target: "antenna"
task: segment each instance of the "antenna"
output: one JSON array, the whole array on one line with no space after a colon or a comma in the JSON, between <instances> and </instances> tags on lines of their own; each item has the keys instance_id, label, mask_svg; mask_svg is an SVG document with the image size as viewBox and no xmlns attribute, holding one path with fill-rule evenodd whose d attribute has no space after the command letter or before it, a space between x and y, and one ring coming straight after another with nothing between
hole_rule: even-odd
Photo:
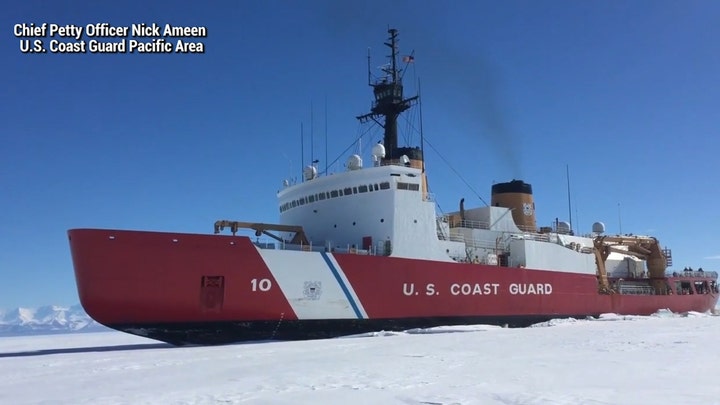
<instances>
[{"instance_id":1,"label":"antenna","mask_svg":"<svg viewBox=\"0 0 720 405\"><path fill-rule=\"evenodd\" d=\"M313 104L311 99L311 109L310 113L311 117L311 121L310 148L311 157L310 161L314 164L314 129L313 108Z\"/></svg>"},{"instance_id":2,"label":"antenna","mask_svg":"<svg viewBox=\"0 0 720 405\"><path fill-rule=\"evenodd\" d=\"M327 110L327 95L325 95L325 148L325 163L326 161L325 169L325 175L329 174L328 173L328 134L327 127L328 129Z\"/></svg>"},{"instance_id":3,"label":"antenna","mask_svg":"<svg viewBox=\"0 0 720 405\"><path fill-rule=\"evenodd\" d=\"M418 77L418 101L419 117L420 121L419 125L420 129L420 148L422 156L423 156L421 169L422 173L425 173L424 144L423 117L422 114L422 106L421 87L420 80Z\"/></svg>"},{"instance_id":4,"label":"antenna","mask_svg":"<svg viewBox=\"0 0 720 405\"><path fill-rule=\"evenodd\" d=\"M566 170L567 186L568 202L569 220L570 226L570 230L573 230L572 219L571 196L570 189L569 165L567 164L566 164Z\"/></svg>"},{"instance_id":5,"label":"antenna","mask_svg":"<svg viewBox=\"0 0 720 405\"><path fill-rule=\"evenodd\" d=\"M368 47L367 57L368 73L368 85L371 86L372 86L372 82L371 63L371 49L372 48Z\"/></svg>"},{"instance_id":6,"label":"antenna","mask_svg":"<svg viewBox=\"0 0 720 405\"><path fill-rule=\"evenodd\" d=\"M287 179L290 184L294 183L292 172L292 161L283 151L282 153L283 157L288 160L288 179Z\"/></svg>"},{"instance_id":7,"label":"antenna","mask_svg":"<svg viewBox=\"0 0 720 405\"><path fill-rule=\"evenodd\" d=\"M304 137L303 124L301 121L301 161L300 159L301 167L301 176L304 169Z\"/></svg>"},{"instance_id":8,"label":"antenna","mask_svg":"<svg viewBox=\"0 0 720 405\"><path fill-rule=\"evenodd\" d=\"M397 57L398 53L397 44L397 29L391 28L387 30L391 37L390 39L391 43L384 43L391 48L392 54L391 60L392 64L392 70L391 74L393 82L398 82Z\"/></svg>"},{"instance_id":9,"label":"antenna","mask_svg":"<svg viewBox=\"0 0 720 405\"><path fill-rule=\"evenodd\" d=\"M580 230L579 226L580 220L579 222L579 217L577 205L576 203L575 213L576 217L576 222L578 225L577 230L577 234L580 235Z\"/></svg>"},{"instance_id":10,"label":"antenna","mask_svg":"<svg viewBox=\"0 0 720 405\"><path fill-rule=\"evenodd\" d=\"M621 213L621 205L619 201L618 204L618 214L619 230L619 234L622 235L622 230Z\"/></svg>"},{"instance_id":11,"label":"antenna","mask_svg":"<svg viewBox=\"0 0 720 405\"><path fill-rule=\"evenodd\" d=\"M373 89L375 99L369 113L356 117L362 124L371 120L384 128L383 143L386 151L386 159L391 161L400 159L403 155L407 155L414 160L423 160L418 148L398 147L398 139L397 120L400 114L410 108L419 96L404 98L402 80L397 66L398 48L397 43L398 29L388 28L389 39L383 44L390 48L390 62L381 67L385 77L373 83L371 79L370 85Z\"/></svg>"}]
</instances>

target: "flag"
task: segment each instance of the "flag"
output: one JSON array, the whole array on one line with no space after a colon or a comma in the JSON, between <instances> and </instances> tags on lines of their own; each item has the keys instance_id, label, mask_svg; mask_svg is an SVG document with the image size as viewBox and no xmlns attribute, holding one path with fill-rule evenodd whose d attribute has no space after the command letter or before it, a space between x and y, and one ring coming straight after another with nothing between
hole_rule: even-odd
<instances>
[{"instance_id":1,"label":"flag","mask_svg":"<svg viewBox=\"0 0 720 405\"><path fill-rule=\"evenodd\" d=\"M410 55L403 57L403 62L407 63L411 63L414 62L414 56Z\"/></svg>"}]
</instances>

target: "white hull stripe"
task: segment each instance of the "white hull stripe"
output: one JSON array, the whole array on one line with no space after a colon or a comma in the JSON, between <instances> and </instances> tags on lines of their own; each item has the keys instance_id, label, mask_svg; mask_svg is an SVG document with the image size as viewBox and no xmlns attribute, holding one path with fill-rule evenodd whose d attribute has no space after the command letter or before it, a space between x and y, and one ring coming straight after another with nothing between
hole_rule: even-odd
<instances>
[{"instance_id":1,"label":"white hull stripe","mask_svg":"<svg viewBox=\"0 0 720 405\"><path fill-rule=\"evenodd\" d=\"M277 285L300 320L317 319L358 319L357 306L352 303L348 297L349 290L341 284L331 270L325 258L318 252L313 252L282 250L259 250L260 254L269 270L275 279ZM264 292L259 289L254 293L258 294ZM343 274L338 270L338 275Z\"/></svg>"},{"instance_id":2,"label":"white hull stripe","mask_svg":"<svg viewBox=\"0 0 720 405\"><path fill-rule=\"evenodd\" d=\"M327 264L347 298L358 319L367 318L367 315L351 284L350 284L341 268L335 259L326 253L324 252L320 252L323 258Z\"/></svg>"}]
</instances>

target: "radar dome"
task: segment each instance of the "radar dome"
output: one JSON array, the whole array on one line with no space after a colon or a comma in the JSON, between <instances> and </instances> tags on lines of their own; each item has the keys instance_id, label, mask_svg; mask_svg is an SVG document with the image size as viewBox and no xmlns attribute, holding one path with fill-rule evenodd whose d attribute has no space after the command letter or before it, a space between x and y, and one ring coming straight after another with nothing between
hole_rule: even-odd
<instances>
[{"instance_id":1,"label":"radar dome","mask_svg":"<svg viewBox=\"0 0 720 405\"><path fill-rule=\"evenodd\" d=\"M306 181L311 180L317 177L317 169L313 166L309 165L304 168L303 173L304 178Z\"/></svg>"},{"instance_id":2,"label":"radar dome","mask_svg":"<svg viewBox=\"0 0 720 405\"><path fill-rule=\"evenodd\" d=\"M570 224L565 221L561 221L557 223L557 232L562 234L566 234L570 233L571 229Z\"/></svg>"},{"instance_id":3,"label":"radar dome","mask_svg":"<svg viewBox=\"0 0 720 405\"><path fill-rule=\"evenodd\" d=\"M359 155L355 154L352 154L348 159L346 165L349 171L350 170L357 170L362 168L362 159Z\"/></svg>"},{"instance_id":4,"label":"radar dome","mask_svg":"<svg viewBox=\"0 0 720 405\"><path fill-rule=\"evenodd\" d=\"M384 145L380 143L378 143L373 146L371 153L373 158L374 159L372 160L376 162L381 160L379 159L385 158L386 154L386 151Z\"/></svg>"},{"instance_id":5,"label":"radar dome","mask_svg":"<svg viewBox=\"0 0 720 405\"><path fill-rule=\"evenodd\" d=\"M605 232L605 227L604 223L600 222L594 222L592 226L592 232L594 233L601 234Z\"/></svg>"}]
</instances>

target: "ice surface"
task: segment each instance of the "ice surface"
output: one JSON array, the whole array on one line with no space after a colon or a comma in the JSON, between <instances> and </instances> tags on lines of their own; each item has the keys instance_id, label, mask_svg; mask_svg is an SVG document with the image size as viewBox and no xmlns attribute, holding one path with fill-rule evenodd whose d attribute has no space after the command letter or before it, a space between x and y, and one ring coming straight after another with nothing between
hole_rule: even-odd
<instances>
[{"instance_id":1,"label":"ice surface","mask_svg":"<svg viewBox=\"0 0 720 405\"><path fill-rule=\"evenodd\" d=\"M716 379L718 368L717 340L720 335L720 317L694 313L678 316L666 313L645 317L605 314L597 320L557 320L522 329L509 329L482 325L445 327L323 340L177 348L142 338L115 332L0 338L0 403L9 404L449 404L720 404L720 387Z\"/></svg>"}]
</instances>

